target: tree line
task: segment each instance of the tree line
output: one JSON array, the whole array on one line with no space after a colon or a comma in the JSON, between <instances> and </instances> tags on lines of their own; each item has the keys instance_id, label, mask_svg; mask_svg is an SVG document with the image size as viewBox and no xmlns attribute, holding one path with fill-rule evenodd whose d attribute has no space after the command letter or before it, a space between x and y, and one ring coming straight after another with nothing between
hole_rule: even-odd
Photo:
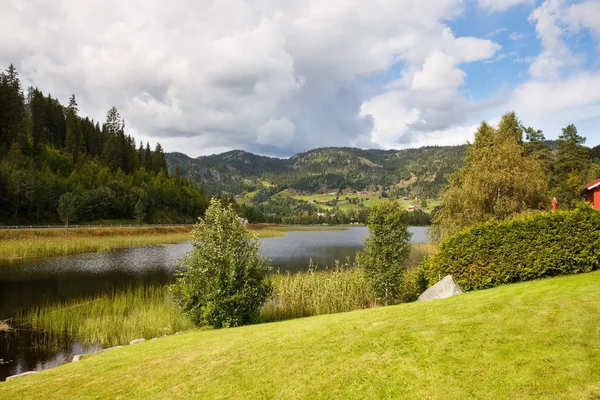
<instances>
[{"instance_id":1,"label":"tree line","mask_svg":"<svg viewBox=\"0 0 600 400\"><path fill-rule=\"evenodd\" d=\"M463 168L450 177L448 184L441 193L443 207L433 215L433 231L438 238L447 238L467 227L493 219L508 220L519 214L551 209L553 197L557 200L559 210L574 209L582 200L580 193L586 183L600 178L600 146L590 149L584 145L586 139L579 134L573 123L562 129L554 148L546 141L542 131L523 125L513 111L504 115L497 127L492 127L484 121L479 127L473 143L468 145Z\"/></svg>"},{"instance_id":2,"label":"tree line","mask_svg":"<svg viewBox=\"0 0 600 400\"><path fill-rule=\"evenodd\" d=\"M126 133L125 121L114 106L109 110L104 123L80 115L75 95L70 96L68 106L62 105L58 100L34 87L29 88L24 92L16 68L11 64L0 76L0 223L37 223L58 221L59 198L68 192L73 194L72 200L76 205L75 214L80 220L89 221L104 219L135 219L156 222L176 222L193 221L205 211L209 201L196 184L182 177L177 169L170 177L164 152L159 142L152 150L149 143L136 145L134 137Z\"/></svg>"}]
</instances>

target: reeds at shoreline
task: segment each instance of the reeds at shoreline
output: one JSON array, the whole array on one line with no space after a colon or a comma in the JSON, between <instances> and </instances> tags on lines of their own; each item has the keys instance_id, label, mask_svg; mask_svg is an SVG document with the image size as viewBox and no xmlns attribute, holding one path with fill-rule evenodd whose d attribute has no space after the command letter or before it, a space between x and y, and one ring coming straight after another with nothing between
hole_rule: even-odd
<instances>
[{"instance_id":1,"label":"reeds at shoreline","mask_svg":"<svg viewBox=\"0 0 600 400\"><path fill-rule=\"evenodd\" d=\"M88 345L99 344L106 347L123 344L138 338L152 338L194 328L194 326L174 303L171 299L168 287L159 285L149 285L120 290L116 292L76 298L67 301L44 304L21 312L15 319L19 325L43 330L48 333L48 341L61 340L65 334ZM362 269L353 264L336 262L333 267L320 269L310 263L308 271L293 274L279 273L272 275L273 292L260 311L259 322L269 322L316 315L337 313L379 306L377 298ZM406 269L414 268L425 256L435 253L435 244L417 244L412 247L411 254L406 262Z\"/></svg>"},{"instance_id":2,"label":"reeds at shoreline","mask_svg":"<svg viewBox=\"0 0 600 400\"><path fill-rule=\"evenodd\" d=\"M22 326L43 329L51 339L60 340L65 334L78 340L87 345L99 344L105 347L123 344L137 338L152 338L192 329L194 326L171 300L166 286L148 285L90 297L81 297L62 302L42 305L23 312L14 319Z\"/></svg>"}]
</instances>

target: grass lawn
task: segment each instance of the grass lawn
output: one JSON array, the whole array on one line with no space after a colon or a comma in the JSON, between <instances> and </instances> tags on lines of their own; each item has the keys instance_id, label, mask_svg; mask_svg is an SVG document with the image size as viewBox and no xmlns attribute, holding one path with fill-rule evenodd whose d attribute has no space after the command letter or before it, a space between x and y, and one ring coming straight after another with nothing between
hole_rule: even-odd
<instances>
[{"instance_id":1,"label":"grass lawn","mask_svg":"<svg viewBox=\"0 0 600 400\"><path fill-rule=\"evenodd\" d=\"M79 362L0 384L0 399L31 398L57 399L72 398L324 398L425 398L448 399L483 398L553 398L596 399L600 397L600 322L600 271L586 274L505 286L429 303L416 303L230 329L191 332L113 350L88 357Z\"/></svg>"}]
</instances>

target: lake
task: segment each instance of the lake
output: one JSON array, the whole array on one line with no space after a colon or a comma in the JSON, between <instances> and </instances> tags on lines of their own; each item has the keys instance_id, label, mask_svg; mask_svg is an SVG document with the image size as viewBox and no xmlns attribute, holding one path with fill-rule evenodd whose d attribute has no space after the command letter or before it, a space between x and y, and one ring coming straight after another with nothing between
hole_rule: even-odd
<instances>
[{"instance_id":1,"label":"lake","mask_svg":"<svg viewBox=\"0 0 600 400\"><path fill-rule=\"evenodd\" d=\"M193 247L188 243L131 248L110 253L98 253L39 259L30 259L11 261L0 261L0 320L13 317L17 310L43 303L66 300L70 298L101 293L144 284L166 284L170 282L177 260ZM352 260L356 251L362 249L364 240L368 235L368 227L352 227L342 231L293 231L282 237L261 239L261 254L271 259L274 270L295 272L307 269L309 258L321 268L334 265L335 259L344 263L348 256ZM0 332L0 380L17 373L59 365L71 359L70 355L91 352L98 348L83 346L75 340L64 342L61 349L42 349L35 345L43 336L42 332L26 331L17 335ZM425 227L411 227L413 244L430 241Z\"/></svg>"}]
</instances>

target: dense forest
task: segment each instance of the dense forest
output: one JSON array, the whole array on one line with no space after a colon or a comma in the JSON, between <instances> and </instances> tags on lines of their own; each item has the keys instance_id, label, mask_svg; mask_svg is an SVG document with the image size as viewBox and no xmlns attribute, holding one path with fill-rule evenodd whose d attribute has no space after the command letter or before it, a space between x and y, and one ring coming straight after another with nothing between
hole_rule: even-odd
<instances>
[{"instance_id":1,"label":"dense forest","mask_svg":"<svg viewBox=\"0 0 600 400\"><path fill-rule=\"evenodd\" d=\"M60 197L70 192L76 208L70 219L90 222L111 219L135 219L148 222L177 222L194 221L207 208L208 200L195 182L182 178L178 171L169 174L164 152L160 144L151 149L149 143L136 145L135 139L126 133L124 120L113 106L108 112L106 120L103 124L80 115L75 96L71 96L66 107L49 94L45 94L36 88L28 88L25 94L15 66L11 65L0 76L0 224L23 224L54 223L59 221L58 207Z\"/></svg>"}]
</instances>

